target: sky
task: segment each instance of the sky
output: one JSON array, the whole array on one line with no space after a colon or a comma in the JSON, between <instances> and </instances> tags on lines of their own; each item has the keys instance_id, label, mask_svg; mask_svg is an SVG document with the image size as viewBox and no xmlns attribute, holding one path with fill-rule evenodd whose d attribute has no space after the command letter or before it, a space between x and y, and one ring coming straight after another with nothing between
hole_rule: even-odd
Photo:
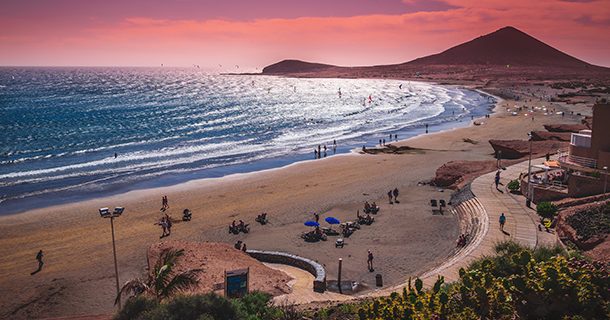
<instances>
[{"instance_id":1,"label":"sky","mask_svg":"<svg viewBox=\"0 0 610 320\"><path fill-rule=\"evenodd\" d=\"M106 0L100 1L78 0L0 0L0 65L41 66L200 66L204 69L215 71L259 71L265 66L284 59L294 59L348 66L400 63L438 52L506 26L513 26L564 52L591 63L610 67L610 0L310 0L302 1L280 0Z\"/></svg>"}]
</instances>

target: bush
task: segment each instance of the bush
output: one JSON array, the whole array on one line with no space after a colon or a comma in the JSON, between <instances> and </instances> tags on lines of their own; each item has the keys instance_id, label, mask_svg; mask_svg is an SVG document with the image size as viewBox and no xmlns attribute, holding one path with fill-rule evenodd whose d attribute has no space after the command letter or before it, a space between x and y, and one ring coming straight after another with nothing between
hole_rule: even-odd
<instances>
[{"instance_id":1,"label":"bush","mask_svg":"<svg viewBox=\"0 0 610 320\"><path fill-rule=\"evenodd\" d=\"M573 215L569 216L566 220L569 225L576 230L578 238L585 241L593 237L610 234L610 204L608 204L603 206L579 212Z\"/></svg>"},{"instance_id":2,"label":"bush","mask_svg":"<svg viewBox=\"0 0 610 320\"><path fill-rule=\"evenodd\" d=\"M537 205L537 214L543 218L549 219L553 219L557 213L558 209L557 208L553 203L547 202L542 202Z\"/></svg>"},{"instance_id":3,"label":"bush","mask_svg":"<svg viewBox=\"0 0 610 320\"><path fill-rule=\"evenodd\" d=\"M158 302L155 299L143 296L137 296L128 299L125 303L122 308L116 316L112 319L119 320L144 319L143 315L148 311L153 310L159 306Z\"/></svg>"},{"instance_id":4,"label":"bush","mask_svg":"<svg viewBox=\"0 0 610 320\"><path fill-rule=\"evenodd\" d=\"M263 320L275 318L280 312L274 308L270 307L269 303L272 295L262 292L255 291L240 299L233 300L232 302L239 314L241 319L254 320Z\"/></svg>"},{"instance_id":5,"label":"bush","mask_svg":"<svg viewBox=\"0 0 610 320\"><path fill-rule=\"evenodd\" d=\"M520 184L518 180L512 180L507 184L507 188L511 191L513 192L517 192L520 188Z\"/></svg>"},{"instance_id":6,"label":"bush","mask_svg":"<svg viewBox=\"0 0 610 320\"><path fill-rule=\"evenodd\" d=\"M547 248L531 250L512 243L503 243L495 247L498 255L477 260L467 270L459 269L460 279L450 286L442 285L442 277L433 288L421 291L412 289L411 284L400 293L362 303L357 313L360 320L411 319L606 319L610 308L610 293L607 289L610 284L610 277L606 266L581 260L565 258L559 248Z\"/></svg>"}]
</instances>

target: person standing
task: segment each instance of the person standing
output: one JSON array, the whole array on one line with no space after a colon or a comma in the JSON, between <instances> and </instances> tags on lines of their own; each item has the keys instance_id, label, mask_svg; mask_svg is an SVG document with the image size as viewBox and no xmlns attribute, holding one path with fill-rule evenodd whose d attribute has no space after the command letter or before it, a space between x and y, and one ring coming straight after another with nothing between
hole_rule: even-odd
<instances>
[{"instance_id":1,"label":"person standing","mask_svg":"<svg viewBox=\"0 0 610 320\"><path fill-rule=\"evenodd\" d=\"M37 270L31 273L31 275L33 275L41 271L44 264L43 260L43 256L44 256L42 249L41 251L40 249L36 256L36 260L37 260L39 265Z\"/></svg>"},{"instance_id":2,"label":"person standing","mask_svg":"<svg viewBox=\"0 0 610 320\"><path fill-rule=\"evenodd\" d=\"M389 192L388 190L387 196L388 194L389 204L393 204L392 197L393 197L393 193L391 189Z\"/></svg>"},{"instance_id":3,"label":"person standing","mask_svg":"<svg viewBox=\"0 0 610 320\"><path fill-rule=\"evenodd\" d=\"M500 190L499 189L500 177L500 172L499 169L496 173L495 178L495 183L496 189Z\"/></svg>"},{"instance_id":4,"label":"person standing","mask_svg":"<svg viewBox=\"0 0 610 320\"><path fill-rule=\"evenodd\" d=\"M373 253L370 251L372 250L368 250L367 262L367 266L369 270L369 272L373 272L374 271L373 264L373 258L374 260Z\"/></svg>"},{"instance_id":5,"label":"person standing","mask_svg":"<svg viewBox=\"0 0 610 320\"><path fill-rule=\"evenodd\" d=\"M503 231L504 231L504 226L506 221L506 217L503 212L502 214L501 212L501 216L499 218L500 229Z\"/></svg>"},{"instance_id":6,"label":"person standing","mask_svg":"<svg viewBox=\"0 0 610 320\"><path fill-rule=\"evenodd\" d=\"M400 203L399 202L397 199L398 194L399 196L399 191L396 187L393 191L394 200L396 203Z\"/></svg>"},{"instance_id":7,"label":"person standing","mask_svg":"<svg viewBox=\"0 0 610 320\"><path fill-rule=\"evenodd\" d=\"M320 218L318 213L314 213L315 222L318 223L319 223L319 218Z\"/></svg>"}]
</instances>

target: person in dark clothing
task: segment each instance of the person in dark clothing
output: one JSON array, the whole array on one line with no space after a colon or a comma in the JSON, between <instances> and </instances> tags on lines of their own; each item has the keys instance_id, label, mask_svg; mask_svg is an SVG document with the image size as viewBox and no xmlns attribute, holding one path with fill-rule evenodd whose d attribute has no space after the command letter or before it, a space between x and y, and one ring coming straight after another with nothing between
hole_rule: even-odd
<instances>
[{"instance_id":1,"label":"person in dark clothing","mask_svg":"<svg viewBox=\"0 0 610 320\"><path fill-rule=\"evenodd\" d=\"M369 249L368 251L367 262L367 266L370 272L372 272L374 271L373 264L373 258L374 258L372 253Z\"/></svg>"},{"instance_id":2,"label":"person in dark clothing","mask_svg":"<svg viewBox=\"0 0 610 320\"><path fill-rule=\"evenodd\" d=\"M37 260L39 265L37 270L31 273L31 275L33 275L41 271L44 264L43 260L43 256L44 256L42 249L41 251L40 249L36 256L36 260Z\"/></svg>"},{"instance_id":3,"label":"person in dark clothing","mask_svg":"<svg viewBox=\"0 0 610 320\"><path fill-rule=\"evenodd\" d=\"M399 196L399 191L396 187L393 191L394 200L396 203L400 203L399 202L397 199L398 194Z\"/></svg>"},{"instance_id":4,"label":"person in dark clothing","mask_svg":"<svg viewBox=\"0 0 610 320\"><path fill-rule=\"evenodd\" d=\"M501 213L501 216L499 218L500 229L503 231L504 226L506 221L506 217L505 217L504 213Z\"/></svg>"},{"instance_id":5,"label":"person in dark clothing","mask_svg":"<svg viewBox=\"0 0 610 320\"><path fill-rule=\"evenodd\" d=\"M392 190L391 190L386 194L388 195L389 203L389 204L393 204L392 198L393 196Z\"/></svg>"}]
</instances>

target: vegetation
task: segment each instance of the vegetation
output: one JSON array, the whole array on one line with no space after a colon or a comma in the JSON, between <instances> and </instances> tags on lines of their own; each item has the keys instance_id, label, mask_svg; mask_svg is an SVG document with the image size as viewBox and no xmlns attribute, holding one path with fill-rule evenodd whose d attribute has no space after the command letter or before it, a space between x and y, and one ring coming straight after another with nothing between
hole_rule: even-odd
<instances>
[{"instance_id":1,"label":"vegetation","mask_svg":"<svg viewBox=\"0 0 610 320\"><path fill-rule=\"evenodd\" d=\"M271 296L265 293L253 292L240 299L230 300L212 293L195 295L180 295L161 303L152 297L141 295L130 298L121 310L113 319L117 320L145 319L156 320L260 320L291 320L301 319L301 314L290 306L278 307L270 305Z\"/></svg>"},{"instance_id":2,"label":"vegetation","mask_svg":"<svg viewBox=\"0 0 610 320\"><path fill-rule=\"evenodd\" d=\"M212 294L174 297L160 302L152 297L143 295L132 297L114 319L169 319L284 320L308 319L327 320L352 319L367 320L408 319L610 319L610 277L606 265L588 262L574 257L570 258L559 248L542 248L531 250L512 242L505 242L496 246L496 255L475 261L466 269L459 270L460 280L447 285L441 276L431 288L425 290L421 279L409 280L408 286L400 293L393 292L390 296L323 308L303 313L290 306L279 307L270 304L270 296L262 293L253 293L241 299L231 300Z\"/></svg>"},{"instance_id":3,"label":"vegetation","mask_svg":"<svg viewBox=\"0 0 610 320\"><path fill-rule=\"evenodd\" d=\"M197 274L203 271L200 269L193 269L179 273L174 273L174 267L178 259L184 254L184 250L166 249L162 251L153 268L145 277L133 279L124 284L120 291L116 301L122 296L127 294L136 295L146 295L154 297L159 302L168 298L177 293L190 288L197 284Z\"/></svg>"},{"instance_id":4,"label":"vegetation","mask_svg":"<svg viewBox=\"0 0 610 320\"><path fill-rule=\"evenodd\" d=\"M496 249L498 256L478 260L466 270L460 269L460 280L453 284L443 287L443 279L439 278L431 290L423 290L421 280L416 279L413 287L410 280L408 287L401 294L393 293L390 297L377 299L364 305L358 312L359 320L400 319L598 319L607 319L610 312L608 288L610 284L610 278L604 266L566 257L558 254L561 250L548 248L533 250L525 249L513 243L502 243Z\"/></svg>"},{"instance_id":5,"label":"vegetation","mask_svg":"<svg viewBox=\"0 0 610 320\"><path fill-rule=\"evenodd\" d=\"M593 208L579 212L568 217L566 220L569 225L576 230L579 240L585 241L593 237L610 234L610 203L602 206Z\"/></svg>"},{"instance_id":6,"label":"vegetation","mask_svg":"<svg viewBox=\"0 0 610 320\"><path fill-rule=\"evenodd\" d=\"M553 203L549 202L542 202L536 205L537 213L537 214L543 218L544 219L550 219L552 220L556 215L558 211L558 209Z\"/></svg>"},{"instance_id":7,"label":"vegetation","mask_svg":"<svg viewBox=\"0 0 610 320\"><path fill-rule=\"evenodd\" d=\"M512 192L517 192L520 188L520 184L518 180L512 180L507 184L507 188Z\"/></svg>"}]
</instances>

